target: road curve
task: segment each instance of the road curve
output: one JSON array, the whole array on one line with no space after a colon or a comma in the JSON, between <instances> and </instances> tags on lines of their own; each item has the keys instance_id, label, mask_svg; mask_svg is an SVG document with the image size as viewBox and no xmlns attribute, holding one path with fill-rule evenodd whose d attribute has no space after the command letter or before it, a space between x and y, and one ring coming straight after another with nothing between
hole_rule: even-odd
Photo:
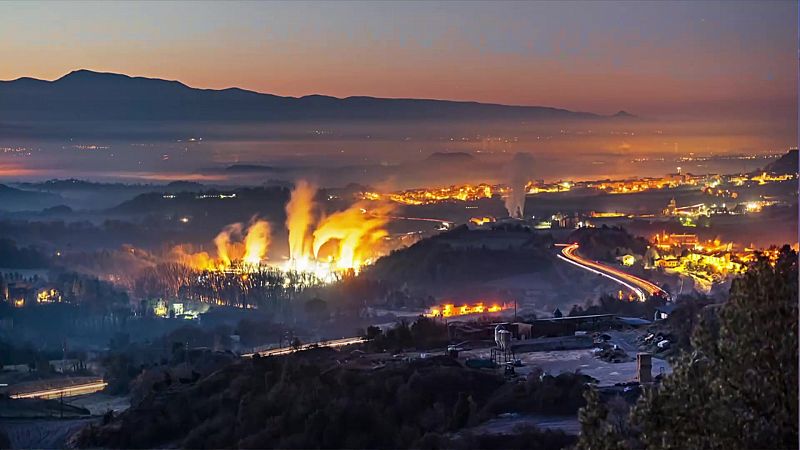
<instances>
[{"instance_id":1,"label":"road curve","mask_svg":"<svg viewBox=\"0 0 800 450\"><path fill-rule=\"evenodd\" d=\"M556 256L569 263L610 279L632 291L640 301L644 301L651 296L662 296L665 298L670 298L668 294L658 286L648 281L612 267L607 266L580 256L575 253L580 245L576 244L564 244L560 254Z\"/></svg>"}]
</instances>

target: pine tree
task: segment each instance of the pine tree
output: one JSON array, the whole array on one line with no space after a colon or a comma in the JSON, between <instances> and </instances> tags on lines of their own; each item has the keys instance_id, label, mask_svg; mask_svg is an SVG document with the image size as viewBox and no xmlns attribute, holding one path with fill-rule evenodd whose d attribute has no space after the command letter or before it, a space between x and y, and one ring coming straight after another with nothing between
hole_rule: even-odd
<instances>
[{"instance_id":1,"label":"pine tree","mask_svg":"<svg viewBox=\"0 0 800 450\"><path fill-rule=\"evenodd\" d=\"M622 439L627 439L627 448L670 449L701 448L707 449L798 448L798 272L797 253L785 245L774 264L762 257L732 284L729 300L719 310L718 318L708 314L701 320L692 336L692 352L680 355L673 363L674 372L664 380L661 386L645 393L631 413L632 425L638 430L632 437L610 432L606 408L594 398L586 397L590 401L581 413L582 433L578 448L617 448Z\"/></svg>"},{"instance_id":2,"label":"pine tree","mask_svg":"<svg viewBox=\"0 0 800 450\"><path fill-rule=\"evenodd\" d=\"M609 416L609 411L605 404L601 402L598 391L594 388L590 388L583 394L588 404L579 410L579 419L582 429L577 443L576 444L576 449L597 450L623 450L627 448L624 436L613 426Z\"/></svg>"}]
</instances>

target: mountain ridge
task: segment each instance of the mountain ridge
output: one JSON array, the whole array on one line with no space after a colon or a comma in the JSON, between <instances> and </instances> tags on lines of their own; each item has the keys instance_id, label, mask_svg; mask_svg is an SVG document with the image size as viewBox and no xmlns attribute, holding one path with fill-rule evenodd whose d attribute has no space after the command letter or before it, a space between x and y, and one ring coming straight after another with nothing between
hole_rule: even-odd
<instances>
[{"instance_id":1,"label":"mountain ridge","mask_svg":"<svg viewBox=\"0 0 800 450\"><path fill-rule=\"evenodd\" d=\"M51 81L26 77L0 82L0 120L12 122L34 122L51 120L146 121L154 120L244 122L291 122L313 120L407 120L424 119L447 120L509 120L594 119L598 120L618 118L619 114L609 116L545 106L528 106L448 100L408 98L386 98L366 96L335 97L321 94L312 94L300 97L281 96L234 87L219 89L194 88L178 81L80 69Z\"/></svg>"}]
</instances>

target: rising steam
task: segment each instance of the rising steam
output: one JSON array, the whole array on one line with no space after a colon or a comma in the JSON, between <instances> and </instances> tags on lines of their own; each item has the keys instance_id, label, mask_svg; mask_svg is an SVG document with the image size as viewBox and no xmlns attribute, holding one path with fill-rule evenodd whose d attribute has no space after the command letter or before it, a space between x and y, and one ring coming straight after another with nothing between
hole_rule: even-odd
<instances>
[{"instance_id":1,"label":"rising steam","mask_svg":"<svg viewBox=\"0 0 800 450\"><path fill-rule=\"evenodd\" d=\"M216 247L218 259L227 267L231 264L232 259L235 259L234 255L241 253L240 248L236 248L235 241L241 236L242 230L242 223L235 223L225 226L223 229L214 239L214 243Z\"/></svg>"},{"instance_id":2,"label":"rising steam","mask_svg":"<svg viewBox=\"0 0 800 450\"><path fill-rule=\"evenodd\" d=\"M316 191L316 187L304 180L300 180L296 184L291 193L290 199L286 206L286 213L287 217L285 225L288 230L290 260L295 261L300 261L309 256L311 252L311 236L310 229L313 219L313 202Z\"/></svg>"},{"instance_id":3,"label":"rising steam","mask_svg":"<svg viewBox=\"0 0 800 450\"><path fill-rule=\"evenodd\" d=\"M287 269L303 272L312 272L320 279L327 280L340 271L351 270L356 272L379 253L381 241L389 234L385 228L390 219L391 205L378 202L361 202L317 220L315 211L320 210L314 202L316 187L303 180L296 183L286 207L287 218L285 224L288 230L290 255ZM180 247L173 248L172 255L174 260L200 270L226 270L232 267L237 270L257 269L267 258L271 232L270 224L264 220L253 218L248 225L237 223L226 225L214 239L216 259L205 252L191 253Z\"/></svg>"},{"instance_id":4,"label":"rising steam","mask_svg":"<svg viewBox=\"0 0 800 450\"><path fill-rule=\"evenodd\" d=\"M338 269L358 269L370 255L372 248L383 238L388 235L385 226L389 219L386 215L389 211L388 206L382 206L370 213L360 204L356 204L345 210L333 214L323 219L313 234L313 256L319 260L322 247L329 242L336 241L334 260Z\"/></svg>"},{"instance_id":5,"label":"rising steam","mask_svg":"<svg viewBox=\"0 0 800 450\"><path fill-rule=\"evenodd\" d=\"M244 242L245 252L242 259L245 264L256 266L260 264L266 258L270 240L270 227L269 223L263 220L254 220L249 227Z\"/></svg>"},{"instance_id":6,"label":"rising steam","mask_svg":"<svg viewBox=\"0 0 800 450\"><path fill-rule=\"evenodd\" d=\"M533 160L529 153L516 153L509 165L509 180L508 184L509 192L504 203L510 217L520 219L524 218L524 211L526 196L526 186L527 182L530 177L533 166Z\"/></svg>"},{"instance_id":7,"label":"rising steam","mask_svg":"<svg viewBox=\"0 0 800 450\"><path fill-rule=\"evenodd\" d=\"M296 268L307 268L312 267L323 261L329 261L336 270L352 269L356 270L374 256L376 244L388 234L385 227L389 219L390 205L373 202L356 204L343 211L339 211L321 219L315 223L314 204L315 187L307 182L302 180L296 183L286 207L287 217L286 225L289 232L290 264Z\"/></svg>"},{"instance_id":8,"label":"rising steam","mask_svg":"<svg viewBox=\"0 0 800 450\"><path fill-rule=\"evenodd\" d=\"M225 267L229 266L236 261L255 266L260 264L266 258L270 240L270 224L264 220L253 218L247 228L241 223L228 224L214 239L219 265Z\"/></svg>"}]
</instances>

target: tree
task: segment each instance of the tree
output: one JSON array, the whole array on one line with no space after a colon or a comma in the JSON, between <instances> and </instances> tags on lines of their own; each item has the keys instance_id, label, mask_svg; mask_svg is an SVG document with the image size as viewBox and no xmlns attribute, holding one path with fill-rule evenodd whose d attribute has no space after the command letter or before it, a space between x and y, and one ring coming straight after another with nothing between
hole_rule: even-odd
<instances>
[{"instance_id":1,"label":"tree","mask_svg":"<svg viewBox=\"0 0 800 450\"><path fill-rule=\"evenodd\" d=\"M372 325L371 325L366 328L365 336L367 340L373 340L382 335L382 331L379 327Z\"/></svg>"},{"instance_id":2,"label":"tree","mask_svg":"<svg viewBox=\"0 0 800 450\"><path fill-rule=\"evenodd\" d=\"M600 401L599 394L595 388L590 388L585 391L584 396L588 404L579 410L579 418L582 428L576 448L582 449L603 450L624 450L626 447L623 441L622 431L614 427L613 422L610 418L609 410L605 404Z\"/></svg>"},{"instance_id":3,"label":"tree","mask_svg":"<svg viewBox=\"0 0 800 450\"><path fill-rule=\"evenodd\" d=\"M0 448L11 448L11 442L8 436L5 432L4 430L0 429Z\"/></svg>"},{"instance_id":4,"label":"tree","mask_svg":"<svg viewBox=\"0 0 800 450\"><path fill-rule=\"evenodd\" d=\"M785 246L774 264L762 257L750 266L746 273L732 284L729 301L721 307L718 317L707 313L697 326L691 340L693 351L681 354L674 363L674 372L658 387L647 390L631 413L631 420L637 431L628 431L634 436L623 436L619 433L601 434L602 430L608 429L601 407L591 401L581 414L582 433L593 438L593 442L582 439L577 448L601 448L624 439L632 439L628 446L661 449L703 448L712 449L761 448L797 448L798 434L798 272L797 253Z\"/></svg>"},{"instance_id":5,"label":"tree","mask_svg":"<svg viewBox=\"0 0 800 450\"><path fill-rule=\"evenodd\" d=\"M471 413L475 408L473 399L465 392L459 392L457 400L453 409L453 415L451 420L450 427L453 430L458 430L466 426L470 418Z\"/></svg>"},{"instance_id":6,"label":"tree","mask_svg":"<svg viewBox=\"0 0 800 450\"><path fill-rule=\"evenodd\" d=\"M329 319L328 305L327 302L317 297L314 297L304 303L304 308L306 316L310 319L316 322L323 322Z\"/></svg>"}]
</instances>

